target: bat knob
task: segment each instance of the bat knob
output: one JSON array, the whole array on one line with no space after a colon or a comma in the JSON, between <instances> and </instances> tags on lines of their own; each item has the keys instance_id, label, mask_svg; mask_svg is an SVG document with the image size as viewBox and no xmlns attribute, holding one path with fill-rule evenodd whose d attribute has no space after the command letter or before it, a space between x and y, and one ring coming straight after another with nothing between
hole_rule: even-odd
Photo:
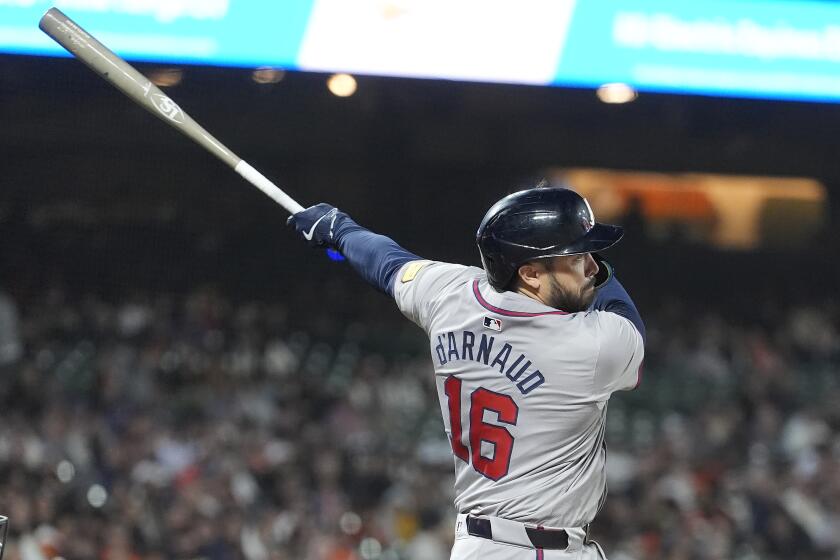
<instances>
[{"instance_id":1,"label":"bat knob","mask_svg":"<svg viewBox=\"0 0 840 560\"><path fill-rule=\"evenodd\" d=\"M338 262L346 260L344 256L338 251L334 249L330 248L326 250L327 257L333 260Z\"/></svg>"}]
</instances>

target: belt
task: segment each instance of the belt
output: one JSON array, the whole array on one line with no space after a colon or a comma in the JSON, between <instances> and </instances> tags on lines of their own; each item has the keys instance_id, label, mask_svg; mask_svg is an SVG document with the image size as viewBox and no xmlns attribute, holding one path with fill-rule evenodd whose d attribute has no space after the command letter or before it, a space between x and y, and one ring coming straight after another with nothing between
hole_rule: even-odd
<instances>
[{"instance_id":1,"label":"belt","mask_svg":"<svg viewBox=\"0 0 840 560\"><path fill-rule=\"evenodd\" d=\"M531 527L525 527L525 532L532 545L536 548L565 550L569 544L569 535L564 529L543 529ZM468 515L466 518L466 525L468 534L486 539L493 540L493 533L490 520L485 518L479 518Z\"/></svg>"}]
</instances>

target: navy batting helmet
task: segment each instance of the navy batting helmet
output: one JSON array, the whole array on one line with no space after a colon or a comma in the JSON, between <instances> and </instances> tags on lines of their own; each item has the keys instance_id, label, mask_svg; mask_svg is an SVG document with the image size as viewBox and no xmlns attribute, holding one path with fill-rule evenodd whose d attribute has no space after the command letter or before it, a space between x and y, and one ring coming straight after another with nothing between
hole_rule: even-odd
<instances>
[{"instance_id":1,"label":"navy batting helmet","mask_svg":"<svg viewBox=\"0 0 840 560\"><path fill-rule=\"evenodd\" d=\"M537 187L511 194L494 204L485 215L478 229L476 239L482 262L491 286L498 291L504 291L509 285L519 267L526 262L538 258L585 253L604 250L618 242L624 233L622 227L596 223L591 208L586 200L574 191L559 187Z\"/></svg>"}]
</instances>

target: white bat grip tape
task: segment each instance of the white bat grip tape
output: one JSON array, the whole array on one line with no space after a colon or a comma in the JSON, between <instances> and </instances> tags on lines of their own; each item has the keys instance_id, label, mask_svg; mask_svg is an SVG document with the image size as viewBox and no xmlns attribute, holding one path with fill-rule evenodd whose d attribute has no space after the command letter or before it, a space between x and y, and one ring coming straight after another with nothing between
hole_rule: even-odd
<instances>
[{"instance_id":1,"label":"white bat grip tape","mask_svg":"<svg viewBox=\"0 0 840 560\"><path fill-rule=\"evenodd\" d=\"M235 171L252 184L258 188L292 214L295 214L305 209L284 192L271 181L245 161L241 159L235 167Z\"/></svg>"}]
</instances>

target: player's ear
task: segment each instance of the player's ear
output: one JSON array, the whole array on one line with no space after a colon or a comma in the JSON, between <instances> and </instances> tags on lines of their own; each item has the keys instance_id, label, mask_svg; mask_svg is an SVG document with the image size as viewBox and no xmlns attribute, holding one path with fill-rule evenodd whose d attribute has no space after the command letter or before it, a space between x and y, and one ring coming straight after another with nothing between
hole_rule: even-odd
<instances>
[{"instance_id":1,"label":"player's ear","mask_svg":"<svg viewBox=\"0 0 840 560\"><path fill-rule=\"evenodd\" d=\"M534 262L527 262L519 267L516 274L518 282L523 285L534 290L539 290L541 283L541 277L544 271L540 265Z\"/></svg>"}]
</instances>

